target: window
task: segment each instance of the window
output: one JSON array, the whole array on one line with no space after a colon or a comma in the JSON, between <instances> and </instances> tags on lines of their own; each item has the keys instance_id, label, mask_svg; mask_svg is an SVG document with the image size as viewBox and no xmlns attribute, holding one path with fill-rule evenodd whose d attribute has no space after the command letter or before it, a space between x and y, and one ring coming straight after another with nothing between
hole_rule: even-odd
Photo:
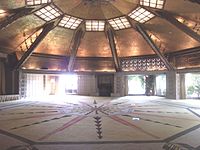
<instances>
[{"instance_id":1,"label":"window","mask_svg":"<svg viewBox=\"0 0 200 150\"><path fill-rule=\"evenodd\" d=\"M186 97L189 98L198 98L199 100L200 96L200 73L188 73L185 75L185 79L186 93Z\"/></svg>"},{"instance_id":2,"label":"window","mask_svg":"<svg viewBox=\"0 0 200 150\"><path fill-rule=\"evenodd\" d=\"M116 18L108 20L108 21L112 27L116 30L118 30L128 28L132 26L130 24L126 17L118 17L120 18Z\"/></svg>"},{"instance_id":3,"label":"window","mask_svg":"<svg viewBox=\"0 0 200 150\"><path fill-rule=\"evenodd\" d=\"M86 20L86 31L104 31L105 25L105 21L93 20Z\"/></svg>"},{"instance_id":4,"label":"window","mask_svg":"<svg viewBox=\"0 0 200 150\"><path fill-rule=\"evenodd\" d=\"M165 1L163 0L140 0L140 5L146 6L159 9L163 9Z\"/></svg>"},{"instance_id":5,"label":"window","mask_svg":"<svg viewBox=\"0 0 200 150\"><path fill-rule=\"evenodd\" d=\"M46 21L49 21L54 19L60 16L62 13L55 5L51 4L51 5L45 7L36 12L35 14L39 17Z\"/></svg>"},{"instance_id":6,"label":"window","mask_svg":"<svg viewBox=\"0 0 200 150\"><path fill-rule=\"evenodd\" d=\"M128 76L128 94L131 95L141 95L145 94L145 76L143 75L130 75L132 76Z\"/></svg>"},{"instance_id":7,"label":"window","mask_svg":"<svg viewBox=\"0 0 200 150\"><path fill-rule=\"evenodd\" d=\"M143 8L139 7L138 8L129 14L128 16L131 16L129 17L140 23L144 23L148 21L154 17L155 15Z\"/></svg>"},{"instance_id":8,"label":"window","mask_svg":"<svg viewBox=\"0 0 200 150\"><path fill-rule=\"evenodd\" d=\"M80 25L83 20L78 18L67 15L65 15L60 22L59 25L60 26L70 29L77 29L79 25Z\"/></svg>"},{"instance_id":9,"label":"window","mask_svg":"<svg viewBox=\"0 0 200 150\"><path fill-rule=\"evenodd\" d=\"M52 2L52 0L26 0L26 5L37 5L44 4Z\"/></svg>"},{"instance_id":10,"label":"window","mask_svg":"<svg viewBox=\"0 0 200 150\"><path fill-rule=\"evenodd\" d=\"M156 78L156 95L161 96L165 96L166 94L166 75L164 74L160 75L157 75Z\"/></svg>"}]
</instances>

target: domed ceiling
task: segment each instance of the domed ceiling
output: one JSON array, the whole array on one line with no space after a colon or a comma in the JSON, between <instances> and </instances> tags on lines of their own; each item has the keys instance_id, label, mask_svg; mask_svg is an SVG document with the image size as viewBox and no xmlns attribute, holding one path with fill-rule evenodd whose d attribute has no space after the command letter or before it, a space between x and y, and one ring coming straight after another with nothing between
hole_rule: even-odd
<instances>
[{"instance_id":1,"label":"domed ceiling","mask_svg":"<svg viewBox=\"0 0 200 150\"><path fill-rule=\"evenodd\" d=\"M5 1L0 1L0 52L6 53L13 57L16 56L16 60L13 65L13 69L54 70L58 71L83 72L105 72L128 71L143 71L166 70L200 66L196 61L192 59L193 63L188 61L188 57L180 59L181 54L200 51L200 5L198 0L126 0L16 0L7 0ZM186 63L181 66L182 62Z\"/></svg>"}]
</instances>

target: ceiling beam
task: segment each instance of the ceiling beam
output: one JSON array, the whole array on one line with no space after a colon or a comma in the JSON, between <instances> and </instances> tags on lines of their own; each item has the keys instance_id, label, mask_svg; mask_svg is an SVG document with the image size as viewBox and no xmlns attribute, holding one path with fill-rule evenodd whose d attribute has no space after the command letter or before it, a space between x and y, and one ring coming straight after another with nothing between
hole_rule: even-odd
<instances>
[{"instance_id":1,"label":"ceiling beam","mask_svg":"<svg viewBox=\"0 0 200 150\"><path fill-rule=\"evenodd\" d=\"M122 70L121 67L117 52L115 41L113 30L109 27L108 27L106 31L106 34L108 38L110 47L111 49L113 59L116 71L116 72L120 72Z\"/></svg>"},{"instance_id":2,"label":"ceiling beam","mask_svg":"<svg viewBox=\"0 0 200 150\"><path fill-rule=\"evenodd\" d=\"M77 52L81 42L81 40L83 37L85 32L84 32L82 28L79 28L75 33L74 37L71 44L72 45L71 48L71 53L68 66L68 71L71 72L73 71L74 66L76 58Z\"/></svg>"},{"instance_id":3,"label":"ceiling beam","mask_svg":"<svg viewBox=\"0 0 200 150\"><path fill-rule=\"evenodd\" d=\"M13 14L9 16L7 18L0 22L0 30L4 29L5 28L9 25L11 24L20 18L24 17L33 13L42 8L46 6L47 5L43 5L43 6L35 8L36 7L29 7L31 8L23 7L15 9L9 10L8 11L9 14Z\"/></svg>"},{"instance_id":4,"label":"ceiling beam","mask_svg":"<svg viewBox=\"0 0 200 150\"><path fill-rule=\"evenodd\" d=\"M158 16L166 20L172 24L185 33L197 41L200 42L200 35L195 32L187 26L177 20L173 15L166 11L162 10L156 10L154 13Z\"/></svg>"},{"instance_id":5,"label":"ceiling beam","mask_svg":"<svg viewBox=\"0 0 200 150\"><path fill-rule=\"evenodd\" d=\"M172 66L164 55L156 45L145 30L141 24L136 24L136 28L137 30L143 37L146 41L151 47L153 50L159 57L163 62L169 71L170 70L174 70L174 67Z\"/></svg>"},{"instance_id":6,"label":"ceiling beam","mask_svg":"<svg viewBox=\"0 0 200 150\"><path fill-rule=\"evenodd\" d=\"M187 0L194 3L200 4L200 0Z\"/></svg>"},{"instance_id":7,"label":"ceiling beam","mask_svg":"<svg viewBox=\"0 0 200 150\"><path fill-rule=\"evenodd\" d=\"M18 69L26 62L33 52L34 50L46 36L56 25L55 26L55 21L51 22L50 22L46 24L43 26L43 30L42 31L36 39L32 44L30 47L24 54L18 62L14 68L14 69Z\"/></svg>"}]
</instances>

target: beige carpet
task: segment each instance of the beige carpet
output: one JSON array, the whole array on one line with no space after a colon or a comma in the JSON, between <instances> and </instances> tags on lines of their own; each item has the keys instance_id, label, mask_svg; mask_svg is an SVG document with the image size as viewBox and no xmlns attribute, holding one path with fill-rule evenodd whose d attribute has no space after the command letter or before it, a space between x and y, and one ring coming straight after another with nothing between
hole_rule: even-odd
<instances>
[{"instance_id":1,"label":"beige carpet","mask_svg":"<svg viewBox=\"0 0 200 150\"><path fill-rule=\"evenodd\" d=\"M122 149L152 149L156 150L163 149L171 149L174 147L179 148L184 147L188 149L198 149L200 145L199 139L200 131L200 101L196 100L183 100L179 101L171 100L167 100L163 98L155 97L123 97L119 98L103 97L68 96L67 96L63 97L52 97L44 98L28 99L21 101L2 103L0 105L0 143L2 150L9 150L36 149L40 150L57 149Z\"/></svg>"}]
</instances>

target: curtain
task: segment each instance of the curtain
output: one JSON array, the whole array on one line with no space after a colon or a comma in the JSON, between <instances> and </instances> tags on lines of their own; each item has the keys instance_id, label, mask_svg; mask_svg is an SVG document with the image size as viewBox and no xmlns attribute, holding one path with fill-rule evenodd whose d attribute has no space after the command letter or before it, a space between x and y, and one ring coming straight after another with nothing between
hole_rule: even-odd
<instances>
[{"instance_id":1,"label":"curtain","mask_svg":"<svg viewBox=\"0 0 200 150\"><path fill-rule=\"evenodd\" d=\"M5 93L5 64L0 58L0 95L6 94Z\"/></svg>"}]
</instances>

